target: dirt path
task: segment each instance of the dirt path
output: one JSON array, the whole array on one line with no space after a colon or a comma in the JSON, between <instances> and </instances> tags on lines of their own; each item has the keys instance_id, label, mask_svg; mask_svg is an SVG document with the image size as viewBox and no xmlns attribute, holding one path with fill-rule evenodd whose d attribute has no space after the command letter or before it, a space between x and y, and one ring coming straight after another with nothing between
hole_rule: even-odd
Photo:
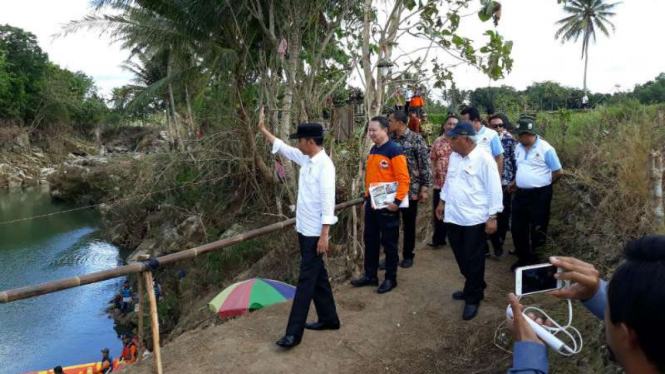
<instances>
[{"instance_id":1,"label":"dirt path","mask_svg":"<svg viewBox=\"0 0 665 374\"><path fill-rule=\"evenodd\" d=\"M264 309L222 325L191 331L177 338L162 349L165 373L304 373L309 374L344 373L505 373L510 363L510 356L493 345L494 332L505 316L505 296L510 290L513 281L508 269L514 258L487 262L486 280L488 287L478 317L468 323L461 320L463 303L452 300L451 293L461 288L462 279L450 248L434 251L420 243L414 268L398 270L399 286L392 292L382 295L376 294L373 287L354 289L348 283L335 286L335 295L342 326L340 331L306 332L301 345L289 351L282 350L273 343L284 334L290 303ZM152 361L135 365L130 373L152 374ZM313 306L310 312L310 321L316 319Z\"/></svg>"}]
</instances>

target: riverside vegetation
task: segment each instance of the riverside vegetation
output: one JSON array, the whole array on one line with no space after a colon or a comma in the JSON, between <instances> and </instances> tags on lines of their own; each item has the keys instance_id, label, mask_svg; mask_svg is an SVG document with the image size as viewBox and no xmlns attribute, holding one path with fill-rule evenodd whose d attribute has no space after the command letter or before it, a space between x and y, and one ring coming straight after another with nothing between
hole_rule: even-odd
<instances>
[{"instance_id":1,"label":"riverside vegetation","mask_svg":"<svg viewBox=\"0 0 665 374\"><path fill-rule=\"evenodd\" d=\"M179 2L142 0L131 3L103 0L94 3L118 11L118 16L91 15L68 26L66 33L91 28L117 33L122 44L137 57L126 65L135 75L135 83L116 89L107 104L97 94L91 79L83 74L68 72L50 63L30 33L5 25L0 31L0 150L14 168L27 162L17 156L27 148L49 159L35 164L34 179L49 181L59 198L95 205L102 215L104 234L115 244L133 252L129 260L140 254L162 255L223 238L291 216L289 206L296 200L291 165L284 164L286 175L277 172L269 148L256 132L256 108L264 104L273 109L267 121L283 139L297 121L322 121L327 97L336 106L346 105L348 95L344 87L349 73L362 61L371 68L369 57L383 52L388 59L398 35L383 31L413 13L416 24L439 35L437 41L495 79L511 70L510 43L492 32L487 46L477 46L458 32L462 7L437 10L432 2L396 1L395 18L376 28L379 21L356 1L313 2L302 9L298 0L280 2L244 0L232 9L201 2L185 10ZM649 151L662 151L665 143L665 79L662 75L630 92L589 96L594 110L577 112L579 91L550 82L536 83L522 92L506 87L462 91L455 88L450 71L439 66L432 79L454 109L463 102L515 115L523 110L536 113L547 138L558 151L567 175L556 187L548 253L575 256L599 265L607 277L617 263L625 240L661 230L652 221L648 161ZM294 283L298 267L294 233L286 230L181 264L180 268L159 269L155 274L163 288L164 300L158 304L165 342L193 328L218 322L205 307L214 294L235 280L257 275ZM327 137L325 147L338 168L337 202L357 197L357 182L366 145L364 129L367 117L383 111L391 102L381 96L390 85L370 70L363 73L369 84L360 124L349 139L339 142ZM358 211L354 208L340 214L340 222L333 227L329 268L332 280L345 280L355 272L360 260ZM600 323L579 316L584 337L596 336L580 356L565 360L555 358L556 372L607 372L609 364L601 354ZM494 346L489 329L476 343L474 351L488 357L505 358L505 353ZM482 4L481 20L501 20L494 1L461 1ZM438 127L447 107L428 98L429 117ZM374 31L380 43L363 43ZM414 73L403 72L393 78L412 79ZM95 158L105 150L118 156ZM282 39L290 41L283 50Z\"/></svg>"}]
</instances>

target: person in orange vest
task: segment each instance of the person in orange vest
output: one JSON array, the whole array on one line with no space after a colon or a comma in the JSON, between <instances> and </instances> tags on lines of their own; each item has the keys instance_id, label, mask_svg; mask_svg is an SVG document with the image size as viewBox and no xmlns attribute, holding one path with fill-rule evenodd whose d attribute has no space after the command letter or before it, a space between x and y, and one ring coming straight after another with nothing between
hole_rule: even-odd
<instances>
[{"instance_id":1,"label":"person in orange vest","mask_svg":"<svg viewBox=\"0 0 665 374\"><path fill-rule=\"evenodd\" d=\"M136 361L137 349L136 343L132 340L130 334L125 334L122 339L123 343L123 349L122 354L120 358L123 361L128 364L132 363Z\"/></svg>"}]
</instances>

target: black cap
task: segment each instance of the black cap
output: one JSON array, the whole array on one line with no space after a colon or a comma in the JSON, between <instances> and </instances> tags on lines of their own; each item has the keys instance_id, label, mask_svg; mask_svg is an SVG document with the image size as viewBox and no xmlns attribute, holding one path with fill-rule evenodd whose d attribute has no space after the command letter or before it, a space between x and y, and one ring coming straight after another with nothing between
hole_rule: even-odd
<instances>
[{"instance_id":1,"label":"black cap","mask_svg":"<svg viewBox=\"0 0 665 374\"><path fill-rule=\"evenodd\" d=\"M535 118L531 116L526 115L522 115L518 121L515 131L519 134L526 133L537 135L537 131L535 125Z\"/></svg>"},{"instance_id":2,"label":"black cap","mask_svg":"<svg viewBox=\"0 0 665 374\"><path fill-rule=\"evenodd\" d=\"M305 123L298 125L297 132L290 135L288 139L311 138L323 138L323 128L321 124L315 123Z\"/></svg>"},{"instance_id":3,"label":"black cap","mask_svg":"<svg viewBox=\"0 0 665 374\"><path fill-rule=\"evenodd\" d=\"M464 120L460 120L453 129L446 133L445 132L445 136L450 138L461 135L466 136L475 136L476 132L471 123Z\"/></svg>"}]
</instances>

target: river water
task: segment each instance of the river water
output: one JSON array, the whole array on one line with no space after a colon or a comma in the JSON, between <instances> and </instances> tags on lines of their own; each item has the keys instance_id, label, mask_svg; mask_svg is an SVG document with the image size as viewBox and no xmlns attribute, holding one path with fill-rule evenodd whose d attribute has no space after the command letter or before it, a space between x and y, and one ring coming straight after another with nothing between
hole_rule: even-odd
<instances>
[{"instance_id":1,"label":"river water","mask_svg":"<svg viewBox=\"0 0 665 374\"><path fill-rule=\"evenodd\" d=\"M113 320L108 318L104 311L113 294L119 290L123 279L116 279L7 304L0 304L0 374L16 374L52 368L57 365L67 366L97 361L101 358L100 350L105 347L110 348L112 357L118 357L122 344L114 328ZM98 230L99 218L95 212L90 209L5 225L5 221L71 209L70 205L53 203L47 191L36 189L14 192L0 191L0 290L14 288L121 266L121 258L116 247L100 239Z\"/></svg>"}]
</instances>

